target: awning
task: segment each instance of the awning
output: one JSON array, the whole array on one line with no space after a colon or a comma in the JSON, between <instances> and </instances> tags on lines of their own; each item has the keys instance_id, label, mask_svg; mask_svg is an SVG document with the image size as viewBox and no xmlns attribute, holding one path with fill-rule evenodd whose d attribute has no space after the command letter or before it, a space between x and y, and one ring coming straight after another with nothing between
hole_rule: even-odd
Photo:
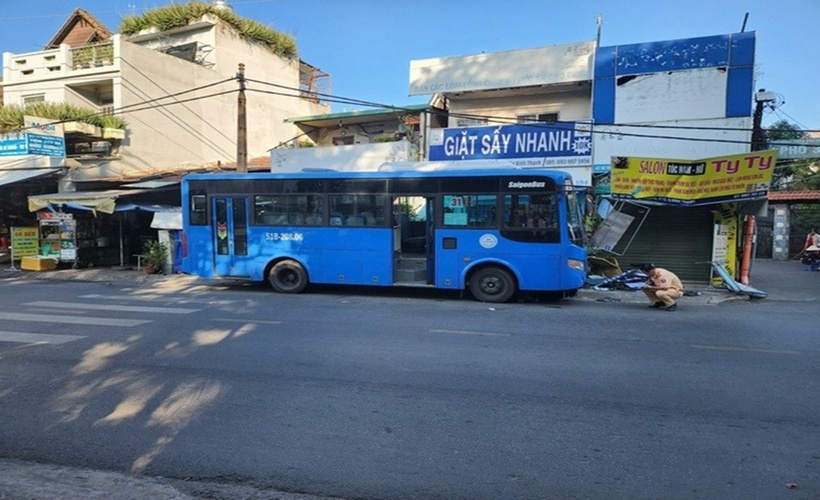
<instances>
[{"instance_id":1,"label":"awning","mask_svg":"<svg viewBox=\"0 0 820 500\"><path fill-rule=\"evenodd\" d=\"M179 211L180 207L168 205L155 204L133 203L118 200L115 204L114 212L121 212L139 210L156 213L157 212L168 212ZM91 211L96 209L91 207L77 203L71 202L62 202L59 206L63 208L67 208L75 210L80 210ZM51 204L45 208L54 208Z\"/></svg>"},{"instance_id":2,"label":"awning","mask_svg":"<svg viewBox=\"0 0 820 500\"><path fill-rule=\"evenodd\" d=\"M114 212L116 208L116 200L121 197L139 194L149 190L140 190L131 189L127 190L113 190L59 193L51 194L28 196L29 211L33 212L53 206L65 205L70 203L80 205L92 210L110 214Z\"/></svg>"},{"instance_id":3,"label":"awning","mask_svg":"<svg viewBox=\"0 0 820 500\"><path fill-rule=\"evenodd\" d=\"M24 180L42 176L53 173L59 170L58 168L39 168L37 169L8 169L0 170L0 185L3 185L18 182Z\"/></svg>"},{"instance_id":4,"label":"awning","mask_svg":"<svg viewBox=\"0 0 820 500\"><path fill-rule=\"evenodd\" d=\"M180 230L183 228L182 223L182 215L181 208L177 208L171 210L155 211L151 224L151 227L156 229L173 230Z\"/></svg>"},{"instance_id":5,"label":"awning","mask_svg":"<svg viewBox=\"0 0 820 500\"><path fill-rule=\"evenodd\" d=\"M160 181L156 180L152 181L145 181L128 184L124 184L119 187L135 188L154 189L171 186L179 184L179 179L172 181Z\"/></svg>"}]
</instances>

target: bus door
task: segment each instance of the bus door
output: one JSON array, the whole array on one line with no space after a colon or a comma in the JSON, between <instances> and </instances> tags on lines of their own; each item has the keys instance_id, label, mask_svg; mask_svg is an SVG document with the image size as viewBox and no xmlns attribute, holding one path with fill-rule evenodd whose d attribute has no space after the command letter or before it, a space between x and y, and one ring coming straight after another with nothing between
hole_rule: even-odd
<instances>
[{"instance_id":1,"label":"bus door","mask_svg":"<svg viewBox=\"0 0 820 500\"><path fill-rule=\"evenodd\" d=\"M426 215L425 226L426 240L425 244L426 254L426 280L428 284L435 284L435 243L436 239L435 234L435 221L434 212L435 198L426 198Z\"/></svg>"},{"instance_id":2,"label":"bus door","mask_svg":"<svg viewBox=\"0 0 820 500\"><path fill-rule=\"evenodd\" d=\"M393 229L394 271L394 283L432 284L434 277L434 235L435 226L432 214L435 198L422 196L397 196L392 199L394 224Z\"/></svg>"},{"instance_id":3,"label":"bus door","mask_svg":"<svg viewBox=\"0 0 820 500\"><path fill-rule=\"evenodd\" d=\"M245 269L247 259L242 259L248 255L248 245L247 236L248 232L247 197L233 197L219 196L213 198L213 217L211 222L214 241L214 270L216 275L227 276L246 276L250 274Z\"/></svg>"}]
</instances>

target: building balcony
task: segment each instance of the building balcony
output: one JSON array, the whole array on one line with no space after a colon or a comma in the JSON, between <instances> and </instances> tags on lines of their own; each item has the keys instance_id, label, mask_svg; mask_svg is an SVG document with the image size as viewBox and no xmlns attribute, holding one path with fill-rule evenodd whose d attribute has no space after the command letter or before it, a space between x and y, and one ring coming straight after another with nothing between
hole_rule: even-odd
<instances>
[{"instance_id":1,"label":"building balcony","mask_svg":"<svg viewBox=\"0 0 820 500\"><path fill-rule=\"evenodd\" d=\"M108 71L116 68L120 52L120 42L119 35L115 35L111 41L74 47L65 44L56 49L20 54L15 54L7 52L3 54L3 81L4 85L47 79L79 76L101 70Z\"/></svg>"},{"instance_id":2,"label":"building balcony","mask_svg":"<svg viewBox=\"0 0 820 500\"><path fill-rule=\"evenodd\" d=\"M72 70L85 69L95 67L112 66L114 62L114 41L88 45L70 49L71 63Z\"/></svg>"}]
</instances>

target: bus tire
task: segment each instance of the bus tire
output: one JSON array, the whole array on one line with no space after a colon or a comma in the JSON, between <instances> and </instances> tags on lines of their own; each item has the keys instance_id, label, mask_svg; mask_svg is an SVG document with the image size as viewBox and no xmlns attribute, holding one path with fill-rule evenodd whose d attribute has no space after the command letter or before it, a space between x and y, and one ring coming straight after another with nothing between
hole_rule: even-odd
<instances>
[{"instance_id":1,"label":"bus tire","mask_svg":"<svg viewBox=\"0 0 820 500\"><path fill-rule=\"evenodd\" d=\"M469 281L469 288L472 295L478 300L483 302L498 303L507 302L513 297L517 290L516 282L511 273L500 267L493 266L483 268L476 271L471 277Z\"/></svg>"},{"instance_id":2,"label":"bus tire","mask_svg":"<svg viewBox=\"0 0 820 500\"><path fill-rule=\"evenodd\" d=\"M298 262L291 260L284 260L275 264L271 269L268 276L269 281L274 290L280 293L289 293L293 294L302 292L308 284L308 276L303 266Z\"/></svg>"}]
</instances>

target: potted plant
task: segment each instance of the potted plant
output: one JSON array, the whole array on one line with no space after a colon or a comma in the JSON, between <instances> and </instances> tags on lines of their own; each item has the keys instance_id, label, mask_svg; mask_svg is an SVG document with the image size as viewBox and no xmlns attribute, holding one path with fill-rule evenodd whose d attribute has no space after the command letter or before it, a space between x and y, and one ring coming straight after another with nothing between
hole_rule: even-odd
<instances>
[{"instance_id":1,"label":"potted plant","mask_svg":"<svg viewBox=\"0 0 820 500\"><path fill-rule=\"evenodd\" d=\"M167 262L168 256L168 246L164 243L157 240L148 240L145 244L143 253L141 257L141 265L144 272L148 274L153 274L163 270Z\"/></svg>"}]
</instances>

